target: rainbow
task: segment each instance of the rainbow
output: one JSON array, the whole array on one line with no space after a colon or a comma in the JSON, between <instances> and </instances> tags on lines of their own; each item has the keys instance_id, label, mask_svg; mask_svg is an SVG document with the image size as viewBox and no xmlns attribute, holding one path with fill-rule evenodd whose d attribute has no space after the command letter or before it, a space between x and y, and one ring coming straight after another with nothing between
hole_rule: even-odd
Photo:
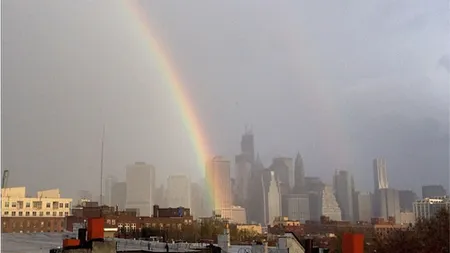
<instances>
[{"instance_id":1,"label":"rainbow","mask_svg":"<svg viewBox=\"0 0 450 253\"><path fill-rule=\"evenodd\" d=\"M137 1L121 1L125 4L125 8L130 11L131 16L139 30L145 45L150 49L148 57L155 59L158 64L159 73L162 75L164 81L169 88L175 103L179 109L181 117L195 151L197 163L199 169L203 175L207 176L206 169L206 164L208 160L213 159L210 151L199 119L196 114L195 109L183 84L174 66L170 60L170 58L162 43L158 41L150 26L150 20ZM213 178L206 178L206 190L210 201L212 201Z\"/></svg>"}]
</instances>

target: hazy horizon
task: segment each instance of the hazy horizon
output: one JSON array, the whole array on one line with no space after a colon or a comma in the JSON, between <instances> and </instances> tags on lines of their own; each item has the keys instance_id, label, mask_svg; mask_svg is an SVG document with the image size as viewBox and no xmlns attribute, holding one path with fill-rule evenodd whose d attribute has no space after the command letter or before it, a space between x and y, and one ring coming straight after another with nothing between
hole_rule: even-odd
<instances>
[{"instance_id":1,"label":"hazy horizon","mask_svg":"<svg viewBox=\"0 0 450 253\"><path fill-rule=\"evenodd\" d=\"M373 189L372 159L380 156L386 158L389 186L399 189L413 189L420 195L421 184L441 184L449 188L449 134L450 26L447 1L346 1L338 3L321 1L293 1L274 3L270 1L187 2L171 1L142 1L138 3L146 18L138 18L128 2L107 0L69 2L44 0L40 1L2 1L2 169L10 169L9 186L26 186L30 195L43 188L60 188L63 196L75 197L79 190L86 189L99 195L100 149L102 126L106 125L104 175L112 174L124 181L125 166L139 160L155 166L158 185L164 183L169 174L187 174L196 182L202 175L197 163L198 154L185 127L177 100L164 77L164 69L145 38L152 36L163 44L198 118L211 154L223 156L233 162L240 149L240 139L246 125L251 125L255 138L255 148L267 168L275 156L289 156L293 158L300 151L304 160L306 176L319 176L329 182L335 169L346 169L354 175L357 189L368 191ZM143 27L150 28L151 35Z\"/></svg>"}]
</instances>

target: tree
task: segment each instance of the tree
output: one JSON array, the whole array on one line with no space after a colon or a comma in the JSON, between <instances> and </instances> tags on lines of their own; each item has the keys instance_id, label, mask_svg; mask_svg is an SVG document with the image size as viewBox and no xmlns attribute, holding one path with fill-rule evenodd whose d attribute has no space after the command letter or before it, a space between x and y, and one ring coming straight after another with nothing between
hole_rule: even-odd
<instances>
[{"instance_id":1,"label":"tree","mask_svg":"<svg viewBox=\"0 0 450 253\"><path fill-rule=\"evenodd\" d=\"M449 233L450 229L449 222L449 211L443 208L437 212L434 216L429 219L419 219L414 226L409 227L405 230L394 230L385 236L378 235L375 239L375 247L377 253L407 253L411 252L418 253L449 253Z\"/></svg>"}]
</instances>

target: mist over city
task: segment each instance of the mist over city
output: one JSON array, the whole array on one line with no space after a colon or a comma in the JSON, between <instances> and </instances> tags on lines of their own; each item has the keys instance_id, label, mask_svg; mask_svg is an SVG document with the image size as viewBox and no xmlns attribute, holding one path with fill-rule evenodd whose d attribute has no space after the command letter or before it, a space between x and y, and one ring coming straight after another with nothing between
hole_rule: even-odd
<instances>
[{"instance_id":1,"label":"mist over city","mask_svg":"<svg viewBox=\"0 0 450 253\"><path fill-rule=\"evenodd\" d=\"M333 195L340 212L328 211L333 220L357 221L362 212L356 210L355 193L390 194L393 188L398 199L402 191L414 194L406 210L395 210L413 213L413 202L422 198L447 195L449 188L449 132L450 30L448 1L281 1L105 1L2 1L2 172L8 171L6 187L25 187L27 196L35 197L38 191L59 189L61 197L73 199L70 206L87 199L111 206L140 209L141 216L152 216L153 206L190 208L194 218L209 215L225 206L245 209L246 221L269 225L278 216L289 216L289 196L310 194L320 182L319 196ZM146 207L136 206L140 199L120 190L130 186L135 191L150 191L151 199ZM308 215L298 220L320 220L320 212L314 214L310 195ZM268 205L272 196L279 197L279 206ZM423 186L433 186L431 196L425 196ZM347 201L339 191L353 191ZM188 198L175 192L189 189ZM133 168L149 171L132 174ZM193 199L196 190L201 199Z\"/></svg>"}]
</instances>

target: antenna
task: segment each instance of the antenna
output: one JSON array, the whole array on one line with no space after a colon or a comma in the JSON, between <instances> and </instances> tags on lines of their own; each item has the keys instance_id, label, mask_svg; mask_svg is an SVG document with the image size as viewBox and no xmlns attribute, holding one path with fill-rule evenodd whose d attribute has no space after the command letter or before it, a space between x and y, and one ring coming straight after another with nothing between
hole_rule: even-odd
<instances>
[{"instance_id":1,"label":"antenna","mask_svg":"<svg viewBox=\"0 0 450 253\"><path fill-rule=\"evenodd\" d=\"M101 141L101 151L100 168L100 206L104 205L103 204L103 170L104 146L105 127L105 124L103 124L102 138Z\"/></svg>"}]
</instances>

